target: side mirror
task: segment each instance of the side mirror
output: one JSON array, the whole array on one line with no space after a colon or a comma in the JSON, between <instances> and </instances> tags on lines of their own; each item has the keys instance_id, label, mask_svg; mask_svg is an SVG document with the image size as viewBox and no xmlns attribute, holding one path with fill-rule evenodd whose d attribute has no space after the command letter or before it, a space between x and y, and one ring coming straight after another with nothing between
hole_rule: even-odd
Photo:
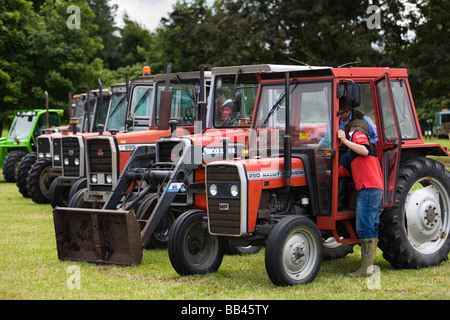
<instances>
[{"instance_id":1,"label":"side mirror","mask_svg":"<svg viewBox=\"0 0 450 320\"><path fill-rule=\"evenodd\" d=\"M346 90L346 103L349 108L355 108L359 106L361 101L361 94L360 85L356 83L351 83L353 84L348 84Z\"/></svg>"},{"instance_id":2,"label":"side mirror","mask_svg":"<svg viewBox=\"0 0 450 320\"><path fill-rule=\"evenodd\" d=\"M241 91L235 91L233 99L233 111L236 112L240 112L240 111L242 104L242 95Z\"/></svg>"}]
</instances>

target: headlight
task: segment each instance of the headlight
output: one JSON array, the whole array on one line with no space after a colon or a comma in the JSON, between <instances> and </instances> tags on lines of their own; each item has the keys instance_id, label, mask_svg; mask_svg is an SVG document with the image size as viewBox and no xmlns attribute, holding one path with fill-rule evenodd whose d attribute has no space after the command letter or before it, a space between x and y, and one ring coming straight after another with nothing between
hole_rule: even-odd
<instances>
[{"instance_id":1,"label":"headlight","mask_svg":"<svg viewBox=\"0 0 450 320\"><path fill-rule=\"evenodd\" d=\"M49 158L50 156L51 158L51 154L49 153L45 153L45 157Z\"/></svg>"},{"instance_id":2,"label":"headlight","mask_svg":"<svg viewBox=\"0 0 450 320\"><path fill-rule=\"evenodd\" d=\"M78 158L77 157L74 161L74 163L77 167L80 163Z\"/></svg>"},{"instance_id":3,"label":"headlight","mask_svg":"<svg viewBox=\"0 0 450 320\"><path fill-rule=\"evenodd\" d=\"M44 153L39 153L38 156L39 158L43 158L44 157Z\"/></svg>"},{"instance_id":4,"label":"headlight","mask_svg":"<svg viewBox=\"0 0 450 320\"><path fill-rule=\"evenodd\" d=\"M211 184L213 185L210 185L209 191L212 196L218 195L217 194L217 186L215 184Z\"/></svg>"},{"instance_id":5,"label":"headlight","mask_svg":"<svg viewBox=\"0 0 450 320\"><path fill-rule=\"evenodd\" d=\"M97 174L96 176L95 174L91 176L91 182L93 183L97 183L98 181Z\"/></svg>"},{"instance_id":6,"label":"headlight","mask_svg":"<svg viewBox=\"0 0 450 320\"><path fill-rule=\"evenodd\" d=\"M69 160L70 159L66 158L65 157L64 162L65 165L69 165Z\"/></svg>"},{"instance_id":7,"label":"headlight","mask_svg":"<svg viewBox=\"0 0 450 320\"><path fill-rule=\"evenodd\" d=\"M60 159L60 155L56 154L54 156L54 160L57 161L61 160Z\"/></svg>"},{"instance_id":8,"label":"headlight","mask_svg":"<svg viewBox=\"0 0 450 320\"><path fill-rule=\"evenodd\" d=\"M109 184L113 183L112 182L112 176L108 174L106 177L106 182Z\"/></svg>"},{"instance_id":9,"label":"headlight","mask_svg":"<svg viewBox=\"0 0 450 320\"><path fill-rule=\"evenodd\" d=\"M231 195L234 197L238 196L239 192L238 186L236 185L232 185L230 189Z\"/></svg>"}]
</instances>

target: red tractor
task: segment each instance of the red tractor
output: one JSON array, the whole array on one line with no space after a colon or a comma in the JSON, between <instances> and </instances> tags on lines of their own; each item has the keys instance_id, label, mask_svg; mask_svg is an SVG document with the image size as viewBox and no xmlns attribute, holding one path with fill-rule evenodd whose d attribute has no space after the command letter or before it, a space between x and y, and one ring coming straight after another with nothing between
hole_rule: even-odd
<instances>
[{"instance_id":1,"label":"red tractor","mask_svg":"<svg viewBox=\"0 0 450 320\"><path fill-rule=\"evenodd\" d=\"M170 115L173 134L157 140L154 145L146 146L143 142L152 143L147 139L137 144L126 136L115 136L119 149L133 151L113 188L108 194L103 188L106 174L105 168L115 168L114 158L101 166L97 165L100 157L96 147L89 155L88 175L90 179L89 192L81 191L72 198L70 208L55 208L54 213L55 230L59 258L63 260L84 260L99 263L107 263L133 265L140 264L142 257L142 248L167 245L167 237L170 226L178 215L192 208L206 209L206 196L204 188L204 167L206 163L222 159L223 150L220 138L229 137L233 144L228 146L225 152L238 156L248 142L250 124L261 74L270 74L278 70L287 70L294 67L290 66L257 65L248 66L213 68L207 113L202 112L198 118L202 119L201 123L206 123L206 129L182 136L178 127L175 135L175 119L180 127L186 120L179 115L188 114L189 107L181 114L175 112ZM98 143L107 141L106 137L87 138L87 145L94 141ZM174 78L174 86L186 89L193 89ZM123 148L134 143L134 148ZM103 208L97 209L98 205L104 203ZM124 163L120 157L120 164Z\"/></svg>"},{"instance_id":2,"label":"red tractor","mask_svg":"<svg viewBox=\"0 0 450 320\"><path fill-rule=\"evenodd\" d=\"M344 256L351 251L352 246L360 242L355 233L355 191L351 184L348 188L348 207L338 208L338 165L340 150L337 136L339 99L345 97L347 106L356 108L372 119L377 129L376 151L384 177L383 211L381 218L378 243L384 258L397 268L417 268L438 265L448 257L450 246L450 174L441 163L430 157L450 155L440 144L424 144L411 93L406 69L306 67L302 70L276 74L261 74L246 157L242 159L225 156L223 161L216 161L206 165L205 181L207 209L194 208L180 215L175 221L169 234L168 251L173 268L181 275L201 274L215 271L221 266L226 240L240 246L265 246L265 263L268 276L274 284L284 286L303 284L313 281L318 273L324 256Z\"/></svg>"}]
</instances>

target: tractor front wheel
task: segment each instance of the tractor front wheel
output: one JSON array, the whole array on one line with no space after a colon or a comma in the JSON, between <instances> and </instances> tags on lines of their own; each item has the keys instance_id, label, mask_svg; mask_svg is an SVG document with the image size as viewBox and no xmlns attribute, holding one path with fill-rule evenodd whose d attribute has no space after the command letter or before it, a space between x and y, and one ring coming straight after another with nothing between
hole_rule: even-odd
<instances>
[{"instance_id":1,"label":"tractor front wheel","mask_svg":"<svg viewBox=\"0 0 450 320\"><path fill-rule=\"evenodd\" d=\"M170 231L168 243L168 252L171 263L176 272L181 275L203 274L217 271L221 264L224 254L223 239L209 234L208 230L201 226L206 216L206 212L199 210L190 210L180 215L175 221Z\"/></svg>"},{"instance_id":2,"label":"tractor front wheel","mask_svg":"<svg viewBox=\"0 0 450 320\"><path fill-rule=\"evenodd\" d=\"M84 194L88 192L89 192L88 188L83 188L76 192L73 196L69 201L68 204L69 209L70 208L81 208L98 209L102 208L104 204L102 201L85 201L85 197Z\"/></svg>"},{"instance_id":3,"label":"tractor front wheel","mask_svg":"<svg viewBox=\"0 0 450 320\"><path fill-rule=\"evenodd\" d=\"M16 175L16 186L17 186L20 193L25 197L30 197L27 185L27 181L30 169L37 159L37 154L36 152L32 152L23 157L19 164L19 166Z\"/></svg>"},{"instance_id":4,"label":"tractor front wheel","mask_svg":"<svg viewBox=\"0 0 450 320\"><path fill-rule=\"evenodd\" d=\"M29 174L27 181L27 187L31 198L35 203L44 204L49 203L49 192L50 186L54 178L55 177L51 176L50 170L52 166L52 162L50 158L42 158L37 160L31 168Z\"/></svg>"},{"instance_id":5,"label":"tractor front wheel","mask_svg":"<svg viewBox=\"0 0 450 320\"><path fill-rule=\"evenodd\" d=\"M163 217L156 227L148 242L144 245L146 249L167 248L167 244L169 236L169 232L175 220L175 216L171 210L168 210ZM144 196L138 207L136 211L136 218L138 220L141 230L145 227L145 220L148 220L153 212L156 205L158 201L157 193L150 193Z\"/></svg>"},{"instance_id":6,"label":"tractor front wheel","mask_svg":"<svg viewBox=\"0 0 450 320\"><path fill-rule=\"evenodd\" d=\"M316 224L308 218L301 216L288 216L277 223L269 235L266 246L265 259L266 270L270 279L275 285L288 286L311 283L314 280L320 269L322 258L322 238L319 230Z\"/></svg>"},{"instance_id":7,"label":"tractor front wheel","mask_svg":"<svg viewBox=\"0 0 450 320\"><path fill-rule=\"evenodd\" d=\"M71 186L63 186L58 184L58 179L62 179L65 177L60 176L53 180L53 181L50 186L49 191L49 201L52 207L55 208L56 206L61 207L67 207L70 199L69 200L69 195L71 188Z\"/></svg>"},{"instance_id":8,"label":"tractor front wheel","mask_svg":"<svg viewBox=\"0 0 450 320\"><path fill-rule=\"evenodd\" d=\"M380 225L379 246L383 253L384 258L397 268L418 268L438 265L447 258L450 248L450 240L449 236L450 228L450 174L441 163L428 158L419 157L409 159L401 164L399 171L393 208L386 210L381 215Z\"/></svg>"},{"instance_id":9,"label":"tractor front wheel","mask_svg":"<svg viewBox=\"0 0 450 320\"><path fill-rule=\"evenodd\" d=\"M70 189L68 197L68 202L70 202L71 198L80 190L86 188L87 188L87 178L81 178L75 182Z\"/></svg>"}]
</instances>

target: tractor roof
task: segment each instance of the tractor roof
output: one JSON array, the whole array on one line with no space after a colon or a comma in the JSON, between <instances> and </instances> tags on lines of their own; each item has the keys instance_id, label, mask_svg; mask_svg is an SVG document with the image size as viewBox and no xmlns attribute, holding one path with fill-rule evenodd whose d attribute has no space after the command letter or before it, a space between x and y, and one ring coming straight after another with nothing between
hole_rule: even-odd
<instances>
[{"instance_id":1,"label":"tractor roof","mask_svg":"<svg viewBox=\"0 0 450 320\"><path fill-rule=\"evenodd\" d=\"M177 75L180 79L190 79L199 78L200 76L200 71L194 71L190 72L185 72L171 73L170 76L170 80L176 80ZM158 74L154 76L154 81L159 81L166 80L167 74ZM211 72L209 71L205 71L204 74L205 79L207 79L211 77Z\"/></svg>"},{"instance_id":2,"label":"tractor roof","mask_svg":"<svg viewBox=\"0 0 450 320\"><path fill-rule=\"evenodd\" d=\"M298 71L331 69L330 67L322 66L310 66L288 65L264 64L257 65L247 65L237 66L215 67L210 71L214 74L226 74L247 73L264 73L277 72Z\"/></svg>"}]
</instances>

